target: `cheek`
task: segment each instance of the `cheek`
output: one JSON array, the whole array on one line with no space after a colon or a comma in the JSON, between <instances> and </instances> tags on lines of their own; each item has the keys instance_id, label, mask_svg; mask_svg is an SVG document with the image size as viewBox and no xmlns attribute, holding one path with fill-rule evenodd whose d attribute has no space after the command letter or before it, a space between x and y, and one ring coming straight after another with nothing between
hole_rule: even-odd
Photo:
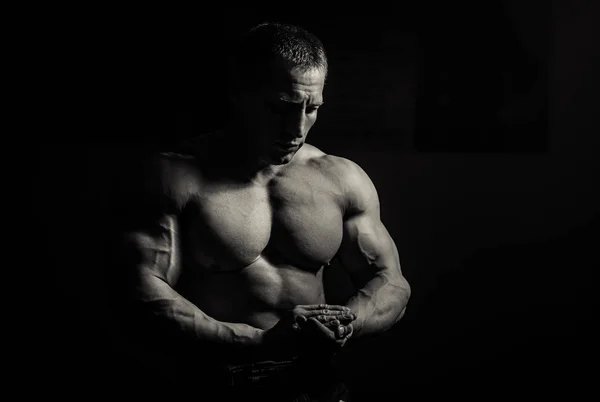
<instances>
[{"instance_id":1,"label":"cheek","mask_svg":"<svg viewBox=\"0 0 600 402\"><path fill-rule=\"evenodd\" d=\"M308 132L310 129L315 123L317 119L316 113L315 115L308 118L307 118L306 122L305 127L306 132Z\"/></svg>"}]
</instances>

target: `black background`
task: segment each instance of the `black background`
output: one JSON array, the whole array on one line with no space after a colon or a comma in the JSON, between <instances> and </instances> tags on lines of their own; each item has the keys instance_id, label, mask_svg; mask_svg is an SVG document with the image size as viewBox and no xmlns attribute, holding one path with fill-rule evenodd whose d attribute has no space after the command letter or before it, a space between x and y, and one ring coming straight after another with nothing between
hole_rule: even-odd
<instances>
[{"instance_id":1,"label":"black background","mask_svg":"<svg viewBox=\"0 0 600 402\"><path fill-rule=\"evenodd\" d=\"M158 9L88 10L67 25L57 24L52 61L69 85L56 84L68 99L50 122L56 130L40 140L41 189L46 199L41 215L55 287L46 307L52 314L47 363L61 362L65 368L44 373L53 389L64 395L82 387L83 394L146 387L168 388L170 368L147 360L124 343L107 307L106 281L120 280L106 257L104 245L114 198L111 186L138 151L173 144L196 133L214 128L224 119L223 58L232 39L258 21L275 20L300 24L320 36L330 54L330 75L318 121L308 139L327 152L353 159L368 172L380 192L383 220L396 242L413 295L404 321L378 340L345 354L347 375L365 400L380 400L375 394L423 396L430 394L488 399L497 395L574 395L592 389L597 351L593 321L596 297L598 184L597 55L597 7L586 1L523 2L508 0L480 5L394 5L326 12L307 4L295 11L248 8L162 10ZM141 366L153 367L158 381L134 381Z\"/></svg>"}]
</instances>

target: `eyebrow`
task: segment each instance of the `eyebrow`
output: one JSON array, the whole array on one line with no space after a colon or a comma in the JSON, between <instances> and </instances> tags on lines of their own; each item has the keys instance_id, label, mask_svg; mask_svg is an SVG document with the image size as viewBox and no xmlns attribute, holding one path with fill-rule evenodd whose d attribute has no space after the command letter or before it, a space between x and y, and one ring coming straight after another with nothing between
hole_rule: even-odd
<instances>
[{"instance_id":1,"label":"eyebrow","mask_svg":"<svg viewBox=\"0 0 600 402\"><path fill-rule=\"evenodd\" d=\"M285 96L281 96L280 95L279 100L285 103L298 104L303 102L301 101L295 101ZM308 106L320 106L324 104L324 101L320 101L322 102L317 102L308 104Z\"/></svg>"}]
</instances>

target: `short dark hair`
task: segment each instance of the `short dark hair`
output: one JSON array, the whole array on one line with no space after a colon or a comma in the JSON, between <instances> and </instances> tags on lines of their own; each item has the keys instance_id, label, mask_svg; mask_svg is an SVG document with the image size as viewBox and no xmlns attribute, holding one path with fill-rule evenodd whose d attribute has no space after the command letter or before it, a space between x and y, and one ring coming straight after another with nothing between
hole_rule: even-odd
<instances>
[{"instance_id":1,"label":"short dark hair","mask_svg":"<svg viewBox=\"0 0 600 402\"><path fill-rule=\"evenodd\" d=\"M274 64L282 62L286 65L307 70L314 68L322 70L326 76L328 69L328 60L323 44L320 39L310 32L298 26L274 22L264 22L251 28L238 44L231 59L230 70L232 74L233 82L236 86L248 87L263 83Z\"/></svg>"}]
</instances>

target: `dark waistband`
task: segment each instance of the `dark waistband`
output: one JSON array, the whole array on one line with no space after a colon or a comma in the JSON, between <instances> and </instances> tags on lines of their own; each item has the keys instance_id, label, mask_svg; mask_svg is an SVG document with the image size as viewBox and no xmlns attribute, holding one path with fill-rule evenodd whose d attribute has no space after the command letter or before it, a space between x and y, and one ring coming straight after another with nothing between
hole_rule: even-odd
<instances>
[{"instance_id":1,"label":"dark waistband","mask_svg":"<svg viewBox=\"0 0 600 402\"><path fill-rule=\"evenodd\" d=\"M225 380L228 386L251 385L258 385L262 383L270 383L276 381L280 383L285 382L286 378L294 375L299 366L296 359L281 361L264 361L249 363L230 365L225 365Z\"/></svg>"},{"instance_id":2,"label":"dark waistband","mask_svg":"<svg viewBox=\"0 0 600 402\"><path fill-rule=\"evenodd\" d=\"M293 382L301 381L303 377L309 376L310 378L323 377L327 375L331 377L334 370L334 364L329 360L318 360L299 357L295 357L287 360L270 360L239 364L228 364L224 366L224 374L226 383L231 386L244 385L259 385L263 384L268 385L275 383L279 386L284 386Z\"/></svg>"}]
</instances>

